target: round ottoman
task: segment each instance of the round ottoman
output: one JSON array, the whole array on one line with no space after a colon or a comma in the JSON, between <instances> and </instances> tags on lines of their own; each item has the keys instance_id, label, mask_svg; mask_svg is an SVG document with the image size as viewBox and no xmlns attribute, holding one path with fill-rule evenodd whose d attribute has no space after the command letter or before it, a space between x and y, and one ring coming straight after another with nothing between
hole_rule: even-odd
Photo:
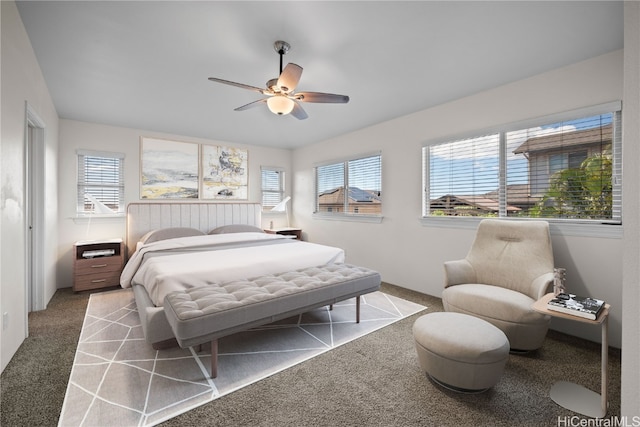
<instances>
[{"instance_id":1,"label":"round ottoman","mask_svg":"<svg viewBox=\"0 0 640 427\"><path fill-rule=\"evenodd\" d=\"M509 353L510 346L507 337L501 330L484 320L465 314L450 312L436 312L422 316L416 320L413 326L413 334L420 364L423 370L438 383L456 391L483 391L495 385L502 375Z\"/></svg>"}]
</instances>

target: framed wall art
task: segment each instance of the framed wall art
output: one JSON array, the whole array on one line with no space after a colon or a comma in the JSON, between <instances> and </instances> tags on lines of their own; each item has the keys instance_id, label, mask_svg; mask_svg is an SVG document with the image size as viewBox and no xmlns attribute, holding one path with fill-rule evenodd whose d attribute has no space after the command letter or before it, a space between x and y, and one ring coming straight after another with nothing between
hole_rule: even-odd
<instances>
[{"instance_id":1,"label":"framed wall art","mask_svg":"<svg viewBox=\"0 0 640 427\"><path fill-rule=\"evenodd\" d=\"M224 200L229 199L240 200L244 200L248 199L248 151L245 149L221 146L207 145L202 144L201 149L202 191L201 198L206 199L215 199Z\"/></svg>"},{"instance_id":2,"label":"framed wall art","mask_svg":"<svg viewBox=\"0 0 640 427\"><path fill-rule=\"evenodd\" d=\"M199 144L145 137L141 137L140 141L141 149L141 178L140 199L199 199L199 165L198 161L199 155Z\"/></svg>"}]
</instances>

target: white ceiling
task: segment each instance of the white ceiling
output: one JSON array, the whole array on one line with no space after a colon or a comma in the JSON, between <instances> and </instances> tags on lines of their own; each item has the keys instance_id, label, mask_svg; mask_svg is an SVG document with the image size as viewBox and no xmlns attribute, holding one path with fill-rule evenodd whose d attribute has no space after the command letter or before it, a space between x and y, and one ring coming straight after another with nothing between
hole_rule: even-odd
<instances>
[{"instance_id":1,"label":"white ceiling","mask_svg":"<svg viewBox=\"0 0 640 427\"><path fill-rule=\"evenodd\" d=\"M133 2L69 1L17 1L18 7L60 117L77 120L246 144L294 148L333 137L539 73L623 48L623 5L620 1L514 2L409 1L300 2L138 1ZM293 47L283 62L294 62L305 68L297 90L347 94L351 99L348 104L303 104L310 118L300 121L290 116L276 116L263 107L236 113L233 109L263 96L247 90L208 81L212 76L260 87L279 74L279 58L272 45L277 39L289 42Z\"/></svg>"}]
</instances>

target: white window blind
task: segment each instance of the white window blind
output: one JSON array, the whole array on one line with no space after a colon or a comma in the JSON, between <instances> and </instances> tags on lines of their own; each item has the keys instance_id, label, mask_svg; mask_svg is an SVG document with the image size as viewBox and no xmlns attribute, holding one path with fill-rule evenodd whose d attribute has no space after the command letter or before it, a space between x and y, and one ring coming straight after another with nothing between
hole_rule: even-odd
<instances>
[{"instance_id":1,"label":"white window blind","mask_svg":"<svg viewBox=\"0 0 640 427\"><path fill-rule=\"evenodd\" d=\"M424 216L469 216L539 218L578 221L594 221L619 224L621 220L621 178L621 114L618 103L574 113L564 113L561 119L548 118L524 126L508 125L502 130L487 135L423 146Z\"/></svg>"},{"instance_id":2,"label":"white window blind","mask_svg":"<svg viewBox=\"0 0 640 427\"><path fill-rule=\"evenodd\" d=\"M611 112L507 132L507 175L506 200L509 205L518 206L522 210L508 212L508 216L519 216L584 220L609 220L620 222L621 188L620 184L619 165L614 168L614 150L619 151L621 141L614 141L613 130L620 126L619 112Z\"/></svg>"},{"instance_id":3,"label":"white window blind","mask_svg":"<svg viewBox=\"0 0 640 427\"><path fill-rule=\"evenodd\" d=\"M316 213L354 214L359 215L381 215L382 211L381 182L381 155L373 155L322 165L316 167Z\"/></svg>"},{"instance_id":4,"label":"white window blind","mask_svg":"<svg viewBox=\"0 0 640 427\"><path fill-rule=\"evenodd\" d=\"M78 214L112 213L124 213L124 155L119 153L97 152L80 150L77 153L78 165L77 210Z\"/></svg>"},{"instance_id":5,"label":"white window blind","mask_svg":"<svg viewBox=\"0 0 640 427\"><path fill-rule=\"evenodd\" d=\"M274 167L261 167L262 207L264 210L268 210L274 207L283 200L285 192L285 173L283 169Z\"/></svg>"},{"instance_id":6,"label":"white window blind","mask_svg":"<svg viewBox=\"0 0 640 427\"><path fill-rule=\"evenodd\" d=\"M430 195L431 201L429 207L431 215L441 215L460 216L477 215L486 211L497 213L498 202L485 195L498 189L499 169L499 134L491 134L483 136L444 143L428 147Z\"/></svg>"}]
</instances>

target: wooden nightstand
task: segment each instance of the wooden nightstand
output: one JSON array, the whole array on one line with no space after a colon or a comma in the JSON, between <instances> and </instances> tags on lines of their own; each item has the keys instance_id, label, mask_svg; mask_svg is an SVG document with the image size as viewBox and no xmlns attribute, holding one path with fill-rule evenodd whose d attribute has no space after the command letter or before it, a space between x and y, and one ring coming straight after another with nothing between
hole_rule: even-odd
<instances>
[{"instance_id":1,"label":"wooden nightstand","mask_svg":"<svg viewBox=\"0 0 640 427\"><path fill-rule=\"evenodd\" d=\"M76 242L73 247L73 255L74 259L73 270L73 292L100 289L119 285L121 272L124 265L125 251L122 239L113 239L109 240L101 240Z\"/></svg>"},{"instance_id":2,"label":"wooden nightstand","mask_svg":"<svg viewBox=\"0 0 640 427\"><path fill-rule=\"evenodd\" d=\"M275 234L295 236L297 240L302 240L302 230L298 228L286 227L282 227L284 228L267 229L263 230L267 233L271 234Z\"/></svg>"}]
</instances>

